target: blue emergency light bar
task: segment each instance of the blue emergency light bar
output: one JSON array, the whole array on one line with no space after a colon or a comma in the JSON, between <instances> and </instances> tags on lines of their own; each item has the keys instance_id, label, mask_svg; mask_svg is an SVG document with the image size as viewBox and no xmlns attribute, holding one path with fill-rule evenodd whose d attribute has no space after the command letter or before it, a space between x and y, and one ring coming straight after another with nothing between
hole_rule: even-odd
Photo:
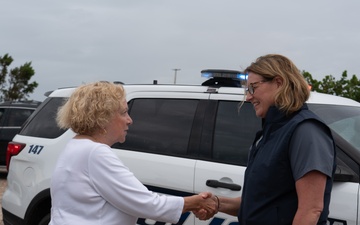
<instances>
[{"instance_id":1,"label":"blue emergency light bar","mask_svg":"<svg viewBox=\"0 0 360 225\"><path fill-rule=\"evenodd\" d=\"M247 78L247 74L245 74L239 71L235 70L212 69L201 70L201 76L209 79L202 83L203 86L222 87L241 87L243 82L245 82Z\"/></svg>"},{"instance_id":2,"label":"blue emergency light bar","mask_svg":"<svg viewBox=\"0 0 360 225\"><path fill-rule=\"evenodd\" d=\"M208 69L206 70L202 70L201 72L201 76L207 78L224 78L237 79L246 80L247 78L247 74L241 73L240 71L232 70L226 70L212 69Z\"/></svg>"}]
</instances>

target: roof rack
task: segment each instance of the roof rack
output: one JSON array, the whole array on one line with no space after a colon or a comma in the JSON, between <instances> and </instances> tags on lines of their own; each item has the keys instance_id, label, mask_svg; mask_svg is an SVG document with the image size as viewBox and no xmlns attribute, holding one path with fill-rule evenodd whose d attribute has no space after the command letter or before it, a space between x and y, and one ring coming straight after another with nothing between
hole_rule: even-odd
<instances>
[{"instance_id":1,"label":"roof rack","mask_svg":"<svg viewBox=\"0 0 360 225\"><path fill-rule=\"evenodd\" d=\"M223 87L242 87L242 82L246 80L247 75L242 73L241 71L233 70L213 69L207 69L201 71L201 76L203 77L210 78L201 84L203 85L201 86Z\"/></svg>"}]
</instances>

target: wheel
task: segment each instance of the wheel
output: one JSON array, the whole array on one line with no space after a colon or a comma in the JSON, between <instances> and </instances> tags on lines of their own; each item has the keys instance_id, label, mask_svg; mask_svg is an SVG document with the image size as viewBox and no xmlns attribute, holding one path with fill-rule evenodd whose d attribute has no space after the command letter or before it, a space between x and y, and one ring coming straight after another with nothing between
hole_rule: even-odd
<instances>
[{"instance_id":1,"label":"wheel","mask_svg":"<svg viewBox=\"0 0 360 225\"><path fill-rule=\"evenodd\" d=\"M38 225L48 225L50 221L50 213L48 214L46 214L40 221Z\"/></svg>"}]
</instances>

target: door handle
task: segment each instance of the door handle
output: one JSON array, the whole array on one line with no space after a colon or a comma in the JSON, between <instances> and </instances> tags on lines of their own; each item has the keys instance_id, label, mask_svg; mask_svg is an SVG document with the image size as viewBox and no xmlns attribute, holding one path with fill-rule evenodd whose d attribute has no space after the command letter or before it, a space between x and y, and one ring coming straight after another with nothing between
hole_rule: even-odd
<instances>
[{"instance_id":1,"label":"door handle","mask_svg":"<svg viewBox=\"0 0 360 225\"><path fill-rule=\"evenodd\" d=\"M207 180L206 183L207 186L215 188L224 188L229 189L235 191L239 191L241 190L241 186L237 184L233 184L217 181L219 180Z\"/></svg>"}]
</instances>

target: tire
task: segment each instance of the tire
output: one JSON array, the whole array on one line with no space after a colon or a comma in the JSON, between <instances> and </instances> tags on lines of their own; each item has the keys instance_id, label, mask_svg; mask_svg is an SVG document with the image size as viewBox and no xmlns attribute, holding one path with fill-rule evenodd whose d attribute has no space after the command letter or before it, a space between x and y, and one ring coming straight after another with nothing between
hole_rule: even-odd
<instances>
[{"instance_id":1,"label":"tire","mask_svg":"<svg viewBox=\"0 0 360 225\"><path fill-rule=\"evenodd\" d=\"M50 213L48 214L46 214L40 221L38 225L48 225L50 221Z\"/></svg>"}]
</instances>

